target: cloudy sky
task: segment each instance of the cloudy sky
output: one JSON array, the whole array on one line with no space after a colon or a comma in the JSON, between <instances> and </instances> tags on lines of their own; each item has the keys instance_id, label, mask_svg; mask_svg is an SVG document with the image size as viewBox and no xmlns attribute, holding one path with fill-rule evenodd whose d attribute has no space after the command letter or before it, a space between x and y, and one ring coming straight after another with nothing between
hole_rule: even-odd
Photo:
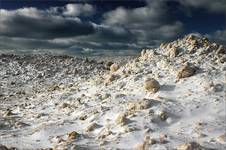
<instances>
[{"instance_id":1,"label":"cloudy sky","mask_svg":"<svg viewBox=\"0 0 226 150\"><path fill-rule=\"evenodd\" d=\"M161 42L170 41L189 33L198 33L209 37L211 40L226 44L226 30L225 28L226 0L0 0L0 51L5 52L31 53L38 52L46 52L75 54L96 55L131 55L135 54L142 48L149 48L158 46Z\"/></svg>"}]
</instances>

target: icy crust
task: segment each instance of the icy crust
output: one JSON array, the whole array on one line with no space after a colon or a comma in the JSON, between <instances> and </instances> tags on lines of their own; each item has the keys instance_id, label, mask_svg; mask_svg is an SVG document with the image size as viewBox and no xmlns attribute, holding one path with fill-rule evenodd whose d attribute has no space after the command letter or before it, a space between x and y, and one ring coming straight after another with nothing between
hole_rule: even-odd
<instances>
[{"instance_id":1,"label":"icy crust","mask_svg":"<svg viewBox=\"0 0 226 150\"><path fill-rule=\"evenodd\" d=\"M225 107L225 46L209 42L208 39L191 35L170 43L163 44L157 49L143 50L137 58L129 60L127 64L123 65L117 62L92 62L73 58L55 58L44 61L52 74L39 78L35 78L38 74L38 67L44 62L35 57L30 61L26 61L31 57L17 60L1 55L0 59L1 79L1 92L0 133L0 143L8 147L15 147L19 149L38 149L42 148L63 149L135 149L144 150L152 149L156 150L173 149L183 150L198 149L225 149L226 108ZM77 74L68 74L64 71L70 68L79 70ZM25 70L18 75L6 72L16 72L15 70ZM22 89L26 92L19 93L15 92Z\"/></svg>"}]
</instances>

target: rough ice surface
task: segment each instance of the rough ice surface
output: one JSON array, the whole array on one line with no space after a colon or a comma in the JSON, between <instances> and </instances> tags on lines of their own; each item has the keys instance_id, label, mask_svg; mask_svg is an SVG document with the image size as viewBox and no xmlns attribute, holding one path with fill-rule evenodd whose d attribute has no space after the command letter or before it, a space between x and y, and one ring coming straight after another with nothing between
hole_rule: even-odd
<instances>
[{"instance_id":1,"label":"rough ice surface","mask_svg":"<svg viewBox=\"0 0 226 150\"><path fill-rule=\"evenodd\" d=\"M153 149L157 150L198 148L205 149L225 149L226 107L225 92L226 51L224 46L209 42L208 39L191 35L189 35L170 43L166 43L155 49L143 50L138 57L124 60L110 62L106 60L98 61L67 56L33 55L20 55L0 54L0 144L19 149L38 149L42 148L65 149ZM152 78L159 82L160 86L159 90L154 93L145 89L144 84L146 78ZM115 62L119 67L112 72L109 65ZM185 69L190 67L195 70Z\"/></svg>"}]
</instances>

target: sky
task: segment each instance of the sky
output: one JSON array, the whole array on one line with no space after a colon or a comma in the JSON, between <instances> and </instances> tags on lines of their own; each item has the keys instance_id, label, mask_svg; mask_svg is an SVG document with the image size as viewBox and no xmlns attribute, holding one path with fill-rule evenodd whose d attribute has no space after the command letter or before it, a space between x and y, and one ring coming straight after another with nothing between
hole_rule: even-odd
<instances>
[{"instance_id":1,"label":"sky","mask_svg":"<svg viewBox=\"0 0 226 150\"><path fill-rule=\"evenodd\" d=\"M225 45L226 43L226 0L0 0L0 52L33 53L45 52L84 55L135 55L143 48L153 48L158 46L163 42L168 42L182 37L187 34L194 33L208 37L210 40L218 42Z\"/></svg>"}]
</instances>

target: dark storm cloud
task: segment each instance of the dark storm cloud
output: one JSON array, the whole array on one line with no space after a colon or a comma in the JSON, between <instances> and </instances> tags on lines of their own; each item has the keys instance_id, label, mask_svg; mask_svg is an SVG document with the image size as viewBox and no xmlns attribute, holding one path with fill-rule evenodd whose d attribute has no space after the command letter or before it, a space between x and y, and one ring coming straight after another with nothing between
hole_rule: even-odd
<instances>
[{"instance_id":1,"label":"dark storm cloud","mask_svg":"<svg viewBox=\"0 0 226 150\"><path fill-rule=\"evenodd\" d=\"M122 26L115 26L101 25L93 24L95 28L96 32L95 34L85 37L87 39L91 41L100 42L125 42L129 43L130 42L134 42L135 38L134 38L135 36L129 30Z\"/></svg>"},{"instance_id":2,"label":"dark storm cloud","mask_svg":"<svg viewBox=\"0 0 226 150\"><path fill-rule=\"evenodd\" d=\"M224 30L218 30L213 33L208 34L204 35L206 36L213 41L226 45L226 29Z\"/></svg>"},{"instance_id":3,"label":"dark storm cloud","mask_svg":"<svg viewBox=\"0 0 226 150\"><path fill-rule=\"evenodd\" d=\"M183 33L183 23L178 20L173 19L173 18L168 11L168 8L165 2L167 1L159 0L151 0L153 1L149 1L148 5L146 6L133 9L123 8L125 7L119 7L116 9L112 11L108 12L104 14L104 23L110 26L123 26L127 27L133 35L137 37L137 41L141 43L145 44L145 46L151 46L148 44L152 44L154 39L155 40L170 40L175 38L179 36Z\"/></svg>"},{"instance_id":4,"label":"dark storm cloud","mask_svg":"<svg viewBox=\"0 0 226 150\"><path fill-rule=\"evenodd\" d=\"M4 37L0 36L0 49L47 49L45 48L52 49L63 49L68 48L74 44L71 43L55 42L56 41L48 40L31 39L25 38L18 38Z\"/></svg>"},{"instance_id":5,"label":"dark storm cloud","mask_svg":"<svg viewBox=\"0 0 226 150\"><path fill-rule=\"evenodd\" d=\"M52 7L46 10L40 10L36 8L23 8L11 11L7 10L0 10L1 17L0 24L1 24L0 29L1 40L0 45L2 48L15 49L38 49L43 48L50 49L54 48L57 49L72 49L76 50L75 47L79 50L80 49L86 50L90 48L109 49L128 48L128 42L132 41L133 37L129 30L122 27L104 25L100 25L90 22L82 22L78 16L79 15L93 15L90 13L94 13L94 10L91 5L84 4L84 9L79 7L83 5L79 4L68 4L63 7ZM98 46L91 46L88 42L92 43L97 42L102 43ZM125 42L125 44L108 44L115 42ZM7 43L13 43L9 45ZM76 9L77 7L81 9ZM78 46L74 45L78 44Z\"/></svg>"},{"instance_id":6,"label":"dark storm cloud","mask_svg":"<svg viewBox=\"0 0 226 150\"><path fill-rule=\"evenodd\" d=\"M144 47L152 48L158 46L161 42L173 40L184 34L186 25L178 18L174 17L170 11L168 4L171 0L147 0L147 5L130 8L121 6L121 5L109 11L98 12L97 6L94 6L90 4L67 4L63 6L51 7L47 9L42 9L30 7L27 7L14 10L8 10L0 9L0 49L28 49L32 50L41 49L53 49L72 52L77 52L81 54L86 53L94 54L107 53L112 54L110 51L121 53L126 53L131 54ZM172 0L180 5L178 6L186 10L193 11L193 9L203 9L211 13L224 13L225 1L223 0ZM226 35L224 30L218 30L214 32L205 34L210 38L218 41L225 42ZM93 17L97 17L96 14L99 14L97 23Z\"/></svg>"},{"instance_id":7,"label":"dark storm cloud","mask_svg":"<svg viewBox=\"0 0 226 150\"><path fill-rule=\"evenodd\" d=\"M181 4L186 7L195 8L203 8L210 12L217 13L225 13L226 9L226 1L224 0L175 0L181 3L179 4Z\"/></svg>"},{"instance_id":8,"label":"dark storm cloud","mask_svg":"<svg viewBox=\"0 0 226 150\"><path fill-rule=\"evenodd\" d=\"M183 35L186 30L186 25L181 21L174 16L171 11L169 4L173 2L179 4L176 9L172 11L178 11L181 9L183 9L181 13L184 11L184 15L186 15L187 11L191 11L192 15L196 15L193 11L196 9L200 9L204 10L209 13L215 14L225 14L226 10L226 0L147 0L147 6L131 9L123 7L119 7L116 9L111 11L104 14L104 23L110 26L123 26L127 28L134 35L136 35L139 46L152 46L156 40L160 43L164 41L170 41L175 39ZM224 41L222 37L224 32L220 31L216 31L215 33L207 34L210 36L214 36L210 39L214 39L220 41ZM194 30L199 30L198 28Z\"/></svg>"},{"instance_id":9,"label":"dark storm cloud","mask_svg":"<svg viewBox=\"0 0 226 150\"><path fill-rule=\"evenodd\" d=\"M81 19L75 18L64 18L60 16L55 16L47 13L43 11L38 10L34 8L23 8L25 9L21 9L14 11L1 10L0 15L1 13L0 28L0 34L4 36L11 37L23 37L30 38L47 39L61 37L70 37L82 35L86 35L94 33L94 28L91 23L85 23L80 20Z\"/></svg>"}]
</instances>

